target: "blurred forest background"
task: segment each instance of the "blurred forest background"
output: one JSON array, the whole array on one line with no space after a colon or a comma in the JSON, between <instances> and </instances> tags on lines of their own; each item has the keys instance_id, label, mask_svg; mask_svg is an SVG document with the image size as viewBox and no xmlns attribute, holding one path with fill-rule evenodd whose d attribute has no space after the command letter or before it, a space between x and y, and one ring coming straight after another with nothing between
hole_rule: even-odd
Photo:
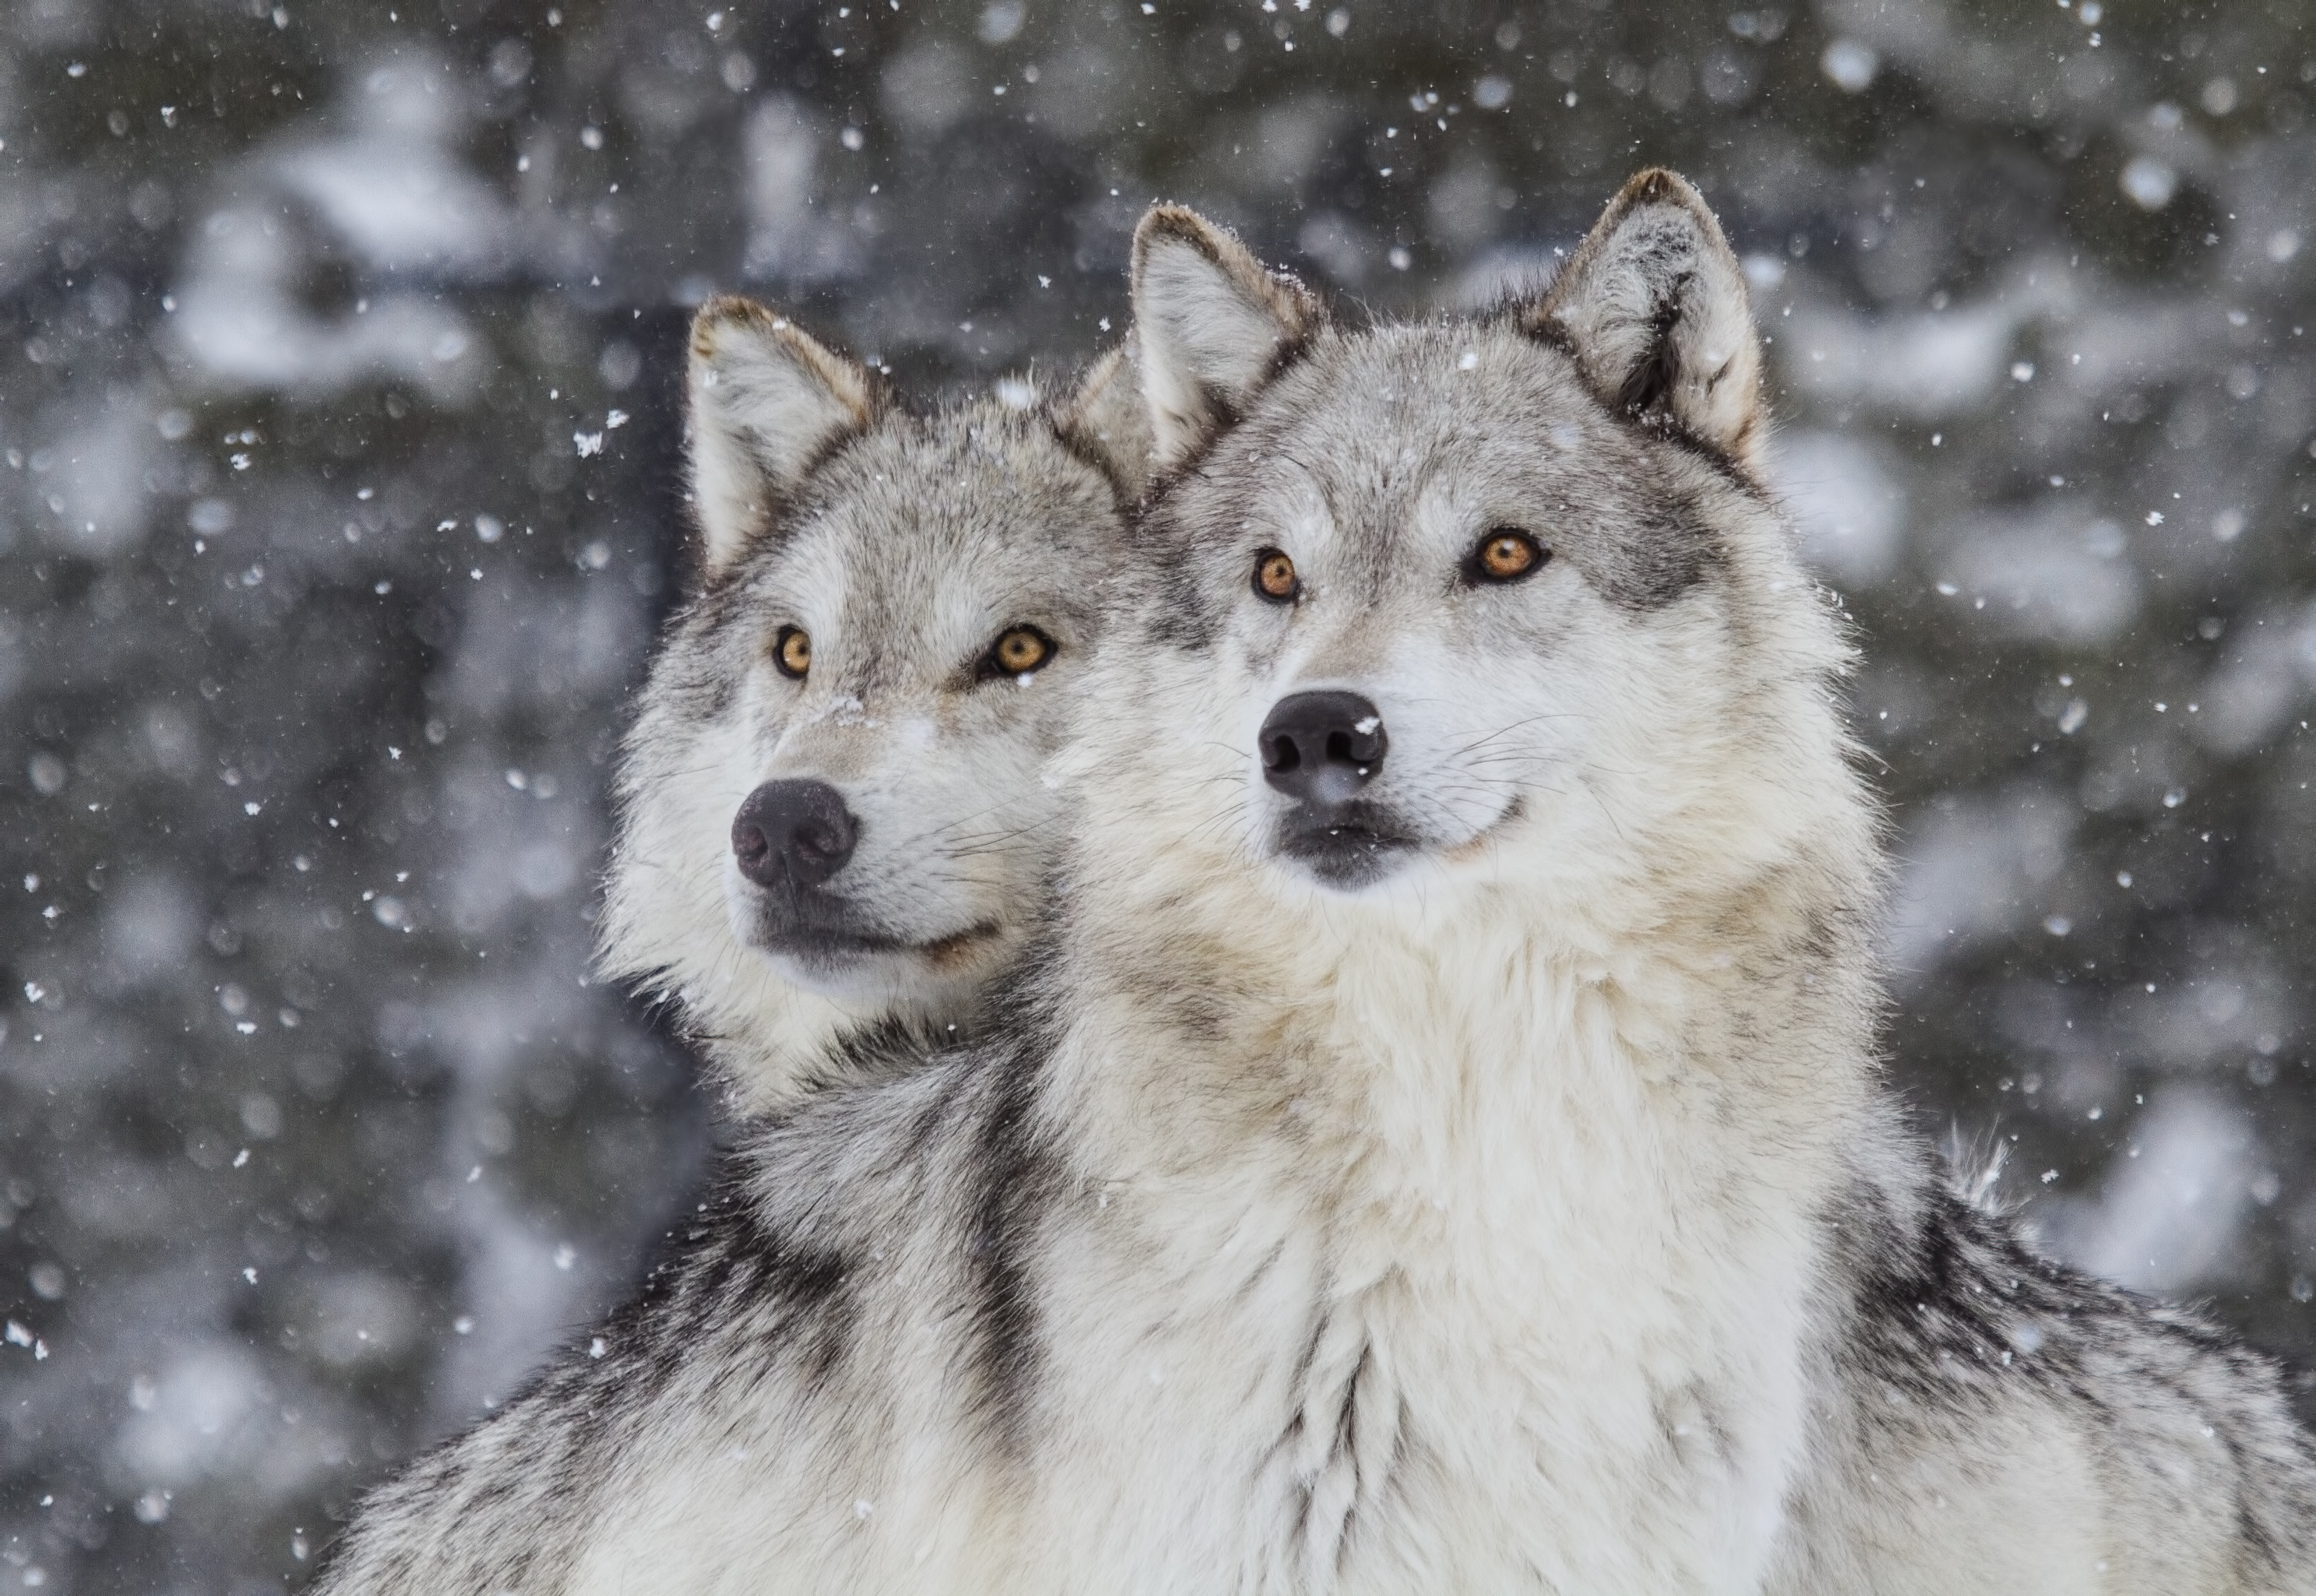
<instances>
[{"instance_id":1,"label":"blurred forest background","mask_svg":"<svg viewBox=\"0 0 2316 1596\"><path fill-rule=\"evenodd\" d=\"M0 1588L233 1594L296 1586L357 1488L505 1393L554 1340L621 1292L697 1176L715 1118L680 1049L586 971L608 769L631 686L681 569L677 379L687 308L717 288L767 296L923 394L1086 359L1123 327L1128 229L1153 197L1195 202L1279 262L1387 312L1471 302L1550 267L1633 167L1665 161L1700 182L1746 260L1778 391L1778 480L1866 646L1855 704L1900 824L1893 1054L1928 1133L2009 1155L2000 1183L2050 1248L2142 1288L2207 1300L2258 1342L2306 1363L2315 1352L2316 890L2316 548L2311 548L2316 55L2304 5L2255 0L1783 0L1754 9L1607 0L857 0L853 3L12 0L0 22Z\"/></svg>"}]
</instances>

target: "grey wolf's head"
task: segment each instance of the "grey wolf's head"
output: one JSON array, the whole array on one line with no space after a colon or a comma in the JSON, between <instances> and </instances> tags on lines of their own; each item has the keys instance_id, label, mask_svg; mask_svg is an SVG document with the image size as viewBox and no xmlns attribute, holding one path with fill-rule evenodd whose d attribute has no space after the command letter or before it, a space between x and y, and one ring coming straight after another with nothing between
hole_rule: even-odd
<instances>
[{"instance_id":1,"label":"grey wolf's head","mask_svg":"<svg viewBox=\"0 0 2316 1596\"><path fill-rule=\"evenodd\" d=\"M1112 807L1124 819L1091 844L1108 858L1143 833L1228 851L1269 901L1318 905L1331 925L1380 903L1396 918L1464 912L1466 887L1514 887L1526 913L1549 919L1658 913L1670 884L1745 879L1787 845L1839 844L1845 869L1872 870L1871 822L1848 767L1831 684L1848 657L1830 605L1795 562L1783 519L1761 486L1760 360L1741 267L1697 195L1670 173L1651 172L1629 183L1548 290L1477 316L1350 329L1294 281L1267 271L1233 238L1181 208L1154 207L1135 238L1133 289L1143 383L1154 429L1149 535L1162 566L1107 677L1082 768L1108 769L1140 742L1169 772Z\"/></svg>"},{"instance_id":2,"label":"grey wolf's head","mask_svg":"<svg viewBox=\"0 0 2316 1596\"><path fill-rule=\"evenodd\" d=\"M1093 640L1103 587L1121 548L1122 507L1138 486L1146 434L1128 361L1113 353L1067 398L1016 388L1017 403L968 402L919 417L887 402L868 373L762 306L728 298L707 305L693 324L688 387L691 482L699 537L698 589L664 640L625 759L603 943L606 967L675 999L747 1108L775 1107L833 1034L877 1019L958 1021L1037 919L1058 816L1044 771Z\"/></svg>"}]
</instances>

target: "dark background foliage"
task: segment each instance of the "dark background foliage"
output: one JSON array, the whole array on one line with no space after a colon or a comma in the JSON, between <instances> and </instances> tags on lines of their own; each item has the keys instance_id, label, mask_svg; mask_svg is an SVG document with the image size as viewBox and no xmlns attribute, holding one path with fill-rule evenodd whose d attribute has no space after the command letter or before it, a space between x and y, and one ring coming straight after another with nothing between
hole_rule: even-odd
<instances>
[{"instance_id":1,"label":"dark background foliage","mask_svg":"<svg viewBox=\"0 0 2316 1596\"><path fill-rule=\"evenodd\" d=\"M1632 167L1667 161L1701 183L1747 261L1778 392L1780 482L1865 645L1855 701L1899 825L1893 1057L1927 1129L1987 1158L2047 1246L2151 1289L2202 1297L2267 1347L2315 1352L2310 893L2316 567L2309 545L2314 57L2300 5L1824 0L1744 9L1588 0L1014 0L819 4L19 0L0 13L0 1584L225 1593L294 1586L358 1486L503 1394L549 1343L621 1291L696 1179L714 1119L680 1050L586 970L607 763L655 624L681 577L676 377L687 307L722 287L768 296L923 393L1083 360L1123 326L1126 239L1151 198L1193 201L1278 260L1387 313L1474 301L1549 269Z\"/></svg>"}]
</instances>

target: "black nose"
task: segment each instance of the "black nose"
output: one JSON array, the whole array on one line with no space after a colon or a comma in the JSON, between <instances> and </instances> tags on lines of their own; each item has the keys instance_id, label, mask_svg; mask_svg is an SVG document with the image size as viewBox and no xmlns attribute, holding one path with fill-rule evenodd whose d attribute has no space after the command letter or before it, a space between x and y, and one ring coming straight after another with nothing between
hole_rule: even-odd
<instances>
[{"instance_id":1,"label":"black nose","mask_svg":"<svg viewBox=\"0 0 2316 1596\"><path fill-rule=\"evenodd\" d=\"M785 780L762 783L744 801L732 825L732 845L738 868L751 882L771 887L785 880L797 887L815 887L838 872L853 854L860 827L835 788L815 780Z\"/></svg>"},{"instance_id":2,"label":"black nose","mask_svg":"<svg viewBox=\"0 0 2316 1596\"><path fill-rule=\"evenodd\" d=\"M1310 806L1323 809L1341 807L1379 771L1388 744L1378 709L1365 696L1337 690L1296 693L1277 702L1259 735L1266 780L1275 789Z\"/></svg>"}]
</instances>

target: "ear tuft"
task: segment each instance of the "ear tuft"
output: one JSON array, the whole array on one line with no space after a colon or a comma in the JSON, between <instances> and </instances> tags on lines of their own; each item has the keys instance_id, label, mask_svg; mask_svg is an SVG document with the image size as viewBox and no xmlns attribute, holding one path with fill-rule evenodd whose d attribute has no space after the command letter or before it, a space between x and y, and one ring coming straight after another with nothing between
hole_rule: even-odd
<instances>
[{"instance_id":1,"label":"ear tuft","mask_svg":"<svg viewBox=\"0 0 2316 1596\"><path fill-rule=\"evenodd\" d=\"M692 322L687 382L689 449L695 506L702 537L702 568L710 577L729 567L754 539L773 526L782 503L793 495L811 469L837 443L867 429L876 415L877 393L865 369L816 342L784 317L747 299L726 296L707 302Z\"/></svg>"},{"instance_id":2,"label":"ear tuft","mask_svg":"<svg viewBox=\"0 0 2316 1596\"><path fill-rule=\"evenodd\" d=\"M1757 471L1764 426L1760 353L1741 268L1712 213L1693 187L1670 171L1652 168L1635 176L1616 197L1528 319L1534 331L1566 346L1602 403L1635 418L1666 420L1746 469Z\"/></svg>"},{"instance_id":3,"label":"ear tuft","mask_svg":"<svg viewBox=\"0 0 2316 1596\"><path fill-rule=\"evenodd\" d=\"M1116 483L1123 500L1138 500L1146 486L1152 445L1149 414L1143 398L1132 342L1112 348L1091 367L1074 392L1056 408L1053 418L1056 430L1073 449L1100 464Z\"/></svg>"},{"instance_id":4,"label":"ear tuft","mask_svg":"<svg viewBox=\"0 0 2316 1596\"><path fill-rule=\"evenodd\" d=\"M1155 205L1141 219L1133 244L1132 296L1143 391L1150 415L1153 468L1163 469L1181 461L1236 415L1325 317L1320 302L1292 278L1269 271L1232 236L1182 206Z\"/></svg>"}]
</instances>

